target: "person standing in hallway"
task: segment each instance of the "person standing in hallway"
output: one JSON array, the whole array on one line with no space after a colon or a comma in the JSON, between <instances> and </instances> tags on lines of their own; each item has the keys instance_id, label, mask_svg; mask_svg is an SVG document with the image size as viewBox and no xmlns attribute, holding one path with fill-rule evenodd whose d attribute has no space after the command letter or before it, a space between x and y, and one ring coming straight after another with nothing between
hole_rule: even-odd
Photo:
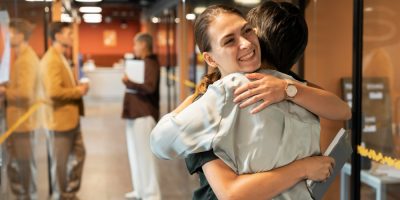
<instances>
[{"instance_id":1,"label":"person standing in hallway","mask_svg":"<svg viewBox=\"0 0 400 200\"><path fill-rule=\"evenodd\" d=\"M6 110L6 119L8 128L14 125L22 115L24 115L36 100L36 96L35 92L37 88L37 75L39 67L39 59L38 57L28 42L33 29L33 25L24 19L11 19L9 26L11 47L14 55L14 60L10 72L10 79L6 87L3 88L6 96L7 105ZM23 123L18 127L6 142L6 148L9 156L7 160L7 172L10 183L10 188L17 199L22 199L26 200L33 199L37 199L36 166L34 156L35 130L37 129L35 116L31 116Z\"/></svg>"},{"instance_id":2,"label":"person standing in hallway","mask_svg":"<svg viewBox=\"0 0 400 200\"><path fill-rule=\"evenodd\" d=\"M145 200L160 200L161 198L159 183L157 179L157 170L154 156L151 151L150 146L150 134L159 117L159 90L160 66L157 57L153 52L153 41L151 35L144 33L138 33L134 39L134 53L136 57L144 61L145 74L144 75L144 83L137 83L132 81L125 75L122 80L126 87L124 98L122 116L126 121L126 130L128 153L131 170L132 183L135 189L131 192L125 194L125 198L139 198Z\"/></svg>"},{"instance_id":3,"label":"person standing in hallway","mask_svg":"<svg viewBox=\"0 0 400 200\"><path fill-rule=\"evenodd\" d=\"M64 55L72 46L73 39L72 34L72 28L69 23L61 22L55 22L50 25L50 36L52 40L52 45L46 52L41 61L41 75L43 76L44 92L45 96L51 101L51 105L47 107L46 114L46 127L48 131L48 148L50 160L50 177L51 199L72 200L78 199L76 195L80 187L82 172L85 156L85 150L80 125L80 115L83 115L83 104L82 97L87 93L89 88L88 84L78 84L70 65Z\"/></svg>"}]
</instances>

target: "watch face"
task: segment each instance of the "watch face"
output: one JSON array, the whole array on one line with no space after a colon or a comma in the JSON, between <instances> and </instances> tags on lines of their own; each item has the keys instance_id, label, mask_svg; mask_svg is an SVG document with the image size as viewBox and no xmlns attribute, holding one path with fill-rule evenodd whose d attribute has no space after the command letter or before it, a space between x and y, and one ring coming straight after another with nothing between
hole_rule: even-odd
<instances>
[{"instance_id":1,"label":"watch face","mask_svg":"<svg viewBox=\"0 0 400 200\"><path fill-rule=\"evenodd\" d=\"M291 98L295 96L297 93L297 88L293 85L289 85L287 88L287 93L288 97L292 97Z\"/></svg>"}]
</instances>

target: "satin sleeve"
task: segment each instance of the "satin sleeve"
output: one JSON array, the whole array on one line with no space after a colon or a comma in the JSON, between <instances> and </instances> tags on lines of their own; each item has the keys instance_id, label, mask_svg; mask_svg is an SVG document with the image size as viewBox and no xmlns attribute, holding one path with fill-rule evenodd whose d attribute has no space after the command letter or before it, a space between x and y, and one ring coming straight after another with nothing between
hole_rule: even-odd
<instances>
[{"instance_id":1,"label":"satin sleeve","mask_svg":"<svg viewBox=\"0 0 400 200\"><path fill-rule=\"evenodd\" d=\"M179 113L178 114L170 113L162 117L153 130L152 130L150 138L151 148L154 154L158 157L164 159L184 158L190 154L207 151L212 149L212 143L213 139L217 133L220 125L222 109L226 101L226 92L221 82L209 85L206 93L196 101L191 104Z\"/></svg>"}]
</instances>

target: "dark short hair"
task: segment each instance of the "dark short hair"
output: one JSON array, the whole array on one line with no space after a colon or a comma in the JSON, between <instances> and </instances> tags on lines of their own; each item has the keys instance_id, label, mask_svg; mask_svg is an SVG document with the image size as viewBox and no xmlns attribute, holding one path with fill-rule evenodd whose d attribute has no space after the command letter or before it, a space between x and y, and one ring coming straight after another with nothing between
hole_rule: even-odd
<instances>
[{"instance_id":1,"label":"dark short hair","mask_svg":"<svg viewBox=\"0 0 400 200\"><path fill-rule=\"evenodd\" d=\"M308 41L308 30L306 22L299 9L293 4L285 2L279 2L267 1L250 10L247 16L247 19L251 25L257 29L257 34L259 38L262 55L262 60L266 62L277 69L277 70L285 73L289 71L291 68L303 54Z\"/></svg>"},{"instance_id":2,"label":"dark short hair","mask_svg":"<svg viewBox=\"0 0 400 200\"><path fill-rule=\"evenodd\" d=\"M205 11L198 16L195 22L194 27L194 32L196 44L197 44L201 53L206 52L211 50L211 46L210 39L208 32L208 30L209 26L214 19L219 15L223 13L235 14L243 18L244 19L245 18L243 14L238 10L235 8L224 5L214 5L207 7Z\"/></svg>"},{"instance_id":3,"label":"dark short hair","mask_svg":"<svg viewBox=\"0 0 400 200\"><path fill-rule=\"evenodd\" d=\"M28 41L32 33L34 27L31 23L24 19L18 18L12 18L9 23L9 27L14 29L18 32L23 34L24 36L24 40L27 41Z\"/></svg>"},{"instance_id":4,"label":"dark short hair","mask_svg":"<svg viewBox=\"0 0 400 200\"><path fill-rule=\"evenodd\" d=\"M145 43L148 50L152 53L153 51L153 40L151 35L147 33L140 33L136 34L136 35L134 39L136 41L144 42Z\"/></svg>"},{"instance_id":5,"label":"dark short hair","mask_svg":"<svg viewBox=\"0 0 400 200\"><path fill-rule=\"evenodd\" d=\"M53 22L50 24L49 31L50 37L52 41L55 41L55 36L56 34L61 32L64 28L71 28L71 24L66 22Z\"/></svg>"}]
</instances>

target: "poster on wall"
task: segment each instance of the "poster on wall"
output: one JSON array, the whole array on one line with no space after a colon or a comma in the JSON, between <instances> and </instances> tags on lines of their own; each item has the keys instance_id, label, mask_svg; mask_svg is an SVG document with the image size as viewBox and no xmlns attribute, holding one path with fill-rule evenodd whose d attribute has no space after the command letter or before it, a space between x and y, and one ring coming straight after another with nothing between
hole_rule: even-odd
<instances>
[{"instance_id":1,"label":"poster on wall","mask_svg":"<svg viewBox=\"0 0 400 200\"><path fill-rule=\"evenodd\" d=\"M1 11L0 9L0 84L7 82L9 79L10 58L10 37L9 33L8 28L9 19L7 11Z\"/></svg>"},{"instance_id":2,"label":"poster on wall","mask_svg":"<svg viewBox=\"0 0 400 200\"><path fill-rule=\"evenodd\" d=\"M109 47L115 47L117 44L117 34L115 30L104 30L103 35L103 42L104 46Z\"/></svg>"}]
</instances>

